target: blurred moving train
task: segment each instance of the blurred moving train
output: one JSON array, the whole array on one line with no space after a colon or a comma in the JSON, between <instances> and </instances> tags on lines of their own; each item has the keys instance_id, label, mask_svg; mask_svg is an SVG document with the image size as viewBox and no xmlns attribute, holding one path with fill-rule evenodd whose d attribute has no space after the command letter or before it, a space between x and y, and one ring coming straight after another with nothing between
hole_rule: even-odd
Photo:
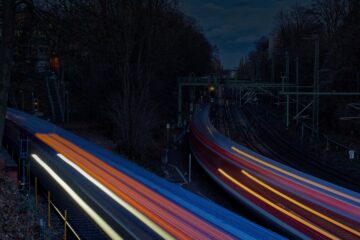
<instances>
[{"instance_id":1,"label":"blurred moving train","mask_svg":"<svg viewBox=\"0 0 360 240\"><path fill-rule=\"evenodd\" d=\"M4 143L9 146L9 150L14 152L15 159L20 159L20 171L30 182L35 175L43 189L51 192L51 198L61 210L68 209L68 219L77 233L77 238L92 239L229 239L283 239L282 237L239 216L219 206L157 176L137 166L120 156L99 147L73 134L45 121L15 109L8 109L6 120Z\"/></svg>"},{"instance_id":2,"label":"blurred moving train","mask_svg":"<svg viewBox=\"0 0 360 240\"><path fill-rule=\"evenodd\" d=\"M292 236L304 239L360 239L360 194L341 187L301 172L258 154L232 141L221 134L211 123L209 117L209 106L204 106L195 114L191 127L190 145L193 153L200 164L213 179L238 199L279 228L285 230Z\"/></svg>"}]
</instances>

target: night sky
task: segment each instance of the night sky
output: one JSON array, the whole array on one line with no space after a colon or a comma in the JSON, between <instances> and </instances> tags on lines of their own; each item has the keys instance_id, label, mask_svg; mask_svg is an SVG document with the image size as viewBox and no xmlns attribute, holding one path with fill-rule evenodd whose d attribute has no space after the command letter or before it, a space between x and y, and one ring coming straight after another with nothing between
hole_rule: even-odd
<instances>
[{"instance_id":1,"label":"night sky","mask_svg":"<svg viewBox=\"0 0 360 240\"><path fill-rule=\"evenodd\" d=\"M274 21L274 17L280 9L288 9L291 5L295 4L297 0L210 0L183 0L182 7L186 14L196 19L197 23L202 27L207 37L213 45L217 45L220 51L220 56L223 64L226 69L231 69L237 66L242 56L246 56L254 47L254 42L261 37L267 35L272 29ZM311 2L311 0L297 1L305 4Z\"/></svg>"}]
</instances>

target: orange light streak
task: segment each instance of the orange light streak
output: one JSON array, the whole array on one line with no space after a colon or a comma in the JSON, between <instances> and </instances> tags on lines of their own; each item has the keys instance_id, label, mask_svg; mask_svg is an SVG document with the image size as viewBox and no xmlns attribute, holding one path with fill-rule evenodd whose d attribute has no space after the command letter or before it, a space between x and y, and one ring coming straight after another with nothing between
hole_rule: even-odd
<instances>
[{"instance_id":1,"label":"orange light streak","mask_svg":"<svg viewBox=\"0 0 360 240\"><path fill-rule=\"evenodd\" d=\"M270 168L278 171L284 174L292 177L296 179L304 182L322 189L338 195L358 203L360 203L360 199L353 197L349 195L336 190L304 178L300 176L296 175L278 167L266 162L259 159L245 152L240 150L235 147L231 147L232 150L257 162Z\"/></svg>"},{"instance_id":2,"label":"orange light streak","mask_svg":"<svg viewBox=\"0 0 360 240\"><path fill-rule=\"evenodd\" d=\"M352 233L353 234L359 237L360 237L360 232L349 227L339 222L334 220L323 214L299 202L292 198L287 196L279 191L273 188L264 182L255 177L243 170L240 171L244 174L244 175L257 183L267 189L279 196L296 205L317 216L341 228Z\"/></svg>"},{"instance_id":3,"label":"orange light streak","mask_svg":"<svg viewBox=\"0 0 360 240\"><path fill-rule=\"evenodd\" d=\"M202 231L213 235L214 237L224 239L232 239L231 237L216 229L198 218L187 211L147 188L133 179L113 168L96 157L83 150L70 142L54 134L36 134L37 137L55 150L62 154L79 166L85 171L111 190L124 200L137 209L173 236L180 239L187 239L192 238L203 239L205 238L202 233L185 223L191 223ZM148 197L152 202L146 201ZM107 172L111 173L114 176L110 176ZM173 215L178 216L178 218L173 217ZM135 191L128 187L131 186ZM120 187L121 181L123 186ZM146 195L143 197L139 194Z\"/></svg>"},{"instance_id":4,"label":"orange light streak","mask_svg":"<svg viewBox=\"0 0 360 240\"><path fill-rule=\"evenodd\" d=\"M204 222L177 205L158 194L152 191L148 188L126 175L113 168L99 159L85 151L80 148L74 144L63 138L55 134L50 134L49 136L55 139L63 144L67 147L83 156L94 164L99 165L104 169L111 172L116 176L123 176L124 180L128 185L132 186L145 196L153 196L157 199L153 201L159 204L168 211L177 216L196 226L200 226L203 230L219 238L224 239L233 239L228 236Z\"/></svg>"},{"instance_id":5,"label":"orange light streak","mask_svg":"<svg viewBox=\"0 0 360 240\"><path fill-rule=\"evenodd\" d=\"M114 184L120 185L118 181L110 176L105 174L99 173L99 169L95 168L93 165L85 164L86 161L87 160L80 155L68 149L63 145L50 138L49 136L44 135L38 137L47 144L57 151L61 153L83 169L87 173L92 176L129 204L133 206L160 226L169 233L176 238L189 239L187 235L178 229L170 225L162 218L160 216L149 210L149 206L137 203L143 201L142 199L136 199L135 194L124 185L120 186L114 186ZM171 219L171 222L176 222L176 219Z\"/></svg>"},{"instance_id":6,"label":"orange light streak","mask_svg":"<svg viewBox=\"0 0 360 240\"><path fill-rule=\"evenodd\" d=\"M334 240L338 239L337 237L330 233L322 229L303 219L299 217L293 213L286 210L277 205L266 198L257 193L244 185L231 176L221 169L219 168L218 170L222 175L233 183L237 186L249 193L253 196L267 204L280 212L310 228L323 235L329 238Z\"/></svg>"}]
</instances>

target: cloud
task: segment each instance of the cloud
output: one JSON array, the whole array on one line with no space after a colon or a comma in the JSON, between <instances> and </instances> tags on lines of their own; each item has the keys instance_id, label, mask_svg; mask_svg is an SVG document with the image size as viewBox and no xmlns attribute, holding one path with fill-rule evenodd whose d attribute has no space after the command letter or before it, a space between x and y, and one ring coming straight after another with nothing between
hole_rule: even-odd
<instances>
[{"instance_id":1,"label":"cloud","mask_svg":"<svg viewBox=\"0 0 360 240\"><path fill-rule=\"evenodd\" d=\"M253 43L260 39L260 38L259 34L252 34L250 35L243 35L239 37L234 41L237 43L251 43L249 42Z\"/></svg>"},{"instance_id":2,"label":"cloud","mask_svg":"<svg viewBox=\"0 0 360 240\"><path fill-rule=\"evenodd\" d=\"M233 26L231 25L224 25L216 27L215 27L207 31L206 35L211 38L218 37L220 37L228 34L232 32L233 30Z\"/></svg>"},{"instance_id":3,"label":"cloud","mask_svg":"<svg viewBox=\"0 0 360 240\"><path fill-rule=\"evenodd\" d=\"M202 26L205 34L213 45L217 45L220 51L220 55L225 67L232 67L237 65L242 56L247 55L254 47L253 43L261 37L269 34L272 29L275 14L282 8L286 9L293 5L297 0L244 0L183 0L182 6L185 13L193 17L197 20L198 24ZM304 4L312 0L303 0Z\"/></svg>"},{"instance_id":4,"label":"cloud","mask_svg":"<svg viewBox=\"0 0 360 240\"><path fill-rule=\"evenodd\" d=\"M202 7L212 11L221 11L225 10L225 8L217 4L210 2L203 4Z\"/></svg>"}]
</instances>

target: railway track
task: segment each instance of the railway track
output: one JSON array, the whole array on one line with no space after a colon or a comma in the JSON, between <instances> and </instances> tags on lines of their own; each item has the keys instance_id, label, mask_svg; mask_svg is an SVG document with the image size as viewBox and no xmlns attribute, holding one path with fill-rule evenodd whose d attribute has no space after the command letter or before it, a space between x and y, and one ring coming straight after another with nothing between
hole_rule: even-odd
<instances>
[{"instance_id":1,"label":"railway track","mask_svg":"<svg viewBox=\"0 0 360 240\"><path fill-rule=\"evenodd\" d=\"M288 233L290 238L309 239L356 239L360 238L359 225L359 205L360 201L359 194L300 171L274 160L253 151L242 145L231 140L216 129L210 122L208 117L209 107L207 106L195 116L191 126L190 146L194 155L200 164L214 180L257 214ZM255 144L256 148L262 148L256 140L256 136L252 135L253 128L242 128L247 139L247 146ZM235 123L230 111L226 110L224 116L232 124L224 125L247 125L246 121L241 120Z\"/></svg>"},{"instance_id":2,"label":"railway track","mask_svg":"<svg viewBox=\"0 0 360 240\"><path fill-rule=\"evenodd\" d=\"M345 173L338 170L322 162L321 156L317 157L311 154L311 153L293 145L290 141L280 134L269 122L265 121L263 117L259 117L246 107L242 109L234 108L228 111L234 113L235 117L233 118L238 120L241 124L235 124L236 130L243 136L247 146L255 151L286 164L299 170L307 172L356 191L360 192L360 185L357 179L349 176ZM245 127L241 127L241 125L245 125Z\"/></svg>"}]
</instances>

